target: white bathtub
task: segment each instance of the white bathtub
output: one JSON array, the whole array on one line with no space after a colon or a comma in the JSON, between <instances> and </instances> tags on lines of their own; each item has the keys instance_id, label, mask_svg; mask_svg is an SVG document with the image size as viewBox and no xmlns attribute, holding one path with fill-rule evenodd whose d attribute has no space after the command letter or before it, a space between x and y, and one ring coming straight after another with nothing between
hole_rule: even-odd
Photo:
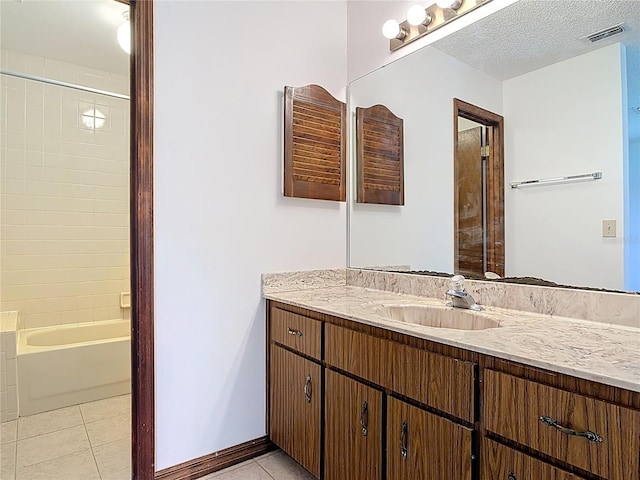
<instances>
[{"instance_id":1,"label":"white bathtub","mask_svg":"<svg viewBox=\"0 0 640 480\"><path fill-rule=\"evenodd\" d=\"M18 390L18 411L20 416L29 415L63 407L129 393L131 389L130 334L130 322L126 320L110 320L106 321L32 329L20 330L18 334L17 360Z\"/></svg>"}]
</instances>

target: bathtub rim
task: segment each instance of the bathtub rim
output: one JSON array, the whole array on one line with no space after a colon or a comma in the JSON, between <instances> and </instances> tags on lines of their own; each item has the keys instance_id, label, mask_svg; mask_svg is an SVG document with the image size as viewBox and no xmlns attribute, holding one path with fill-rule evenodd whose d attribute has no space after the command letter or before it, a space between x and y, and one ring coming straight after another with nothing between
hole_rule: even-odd
<instances>
[{"instance_id":1,"label":"bathtub rim","mask_svg":"<svg viewBox=\"0 0 640 480\"><path fill-rule=\"evenodd\" d=\"M115 337L110 337L103 339L57 345L35 346L27 345L27 340L29 336L37 332L48 331L63 329L70 329L80 327L92 326L108 324L121 323L125 322L131 324L131 321L126 319L110 319L108 320L83 322L81 323L74 323L44 327L38 327L27 329L23 329L17 330L17 356L35 354L44 351L59 350L87 345L97 344L131 339L131 335Z\"/></svg>"}]
</instances>

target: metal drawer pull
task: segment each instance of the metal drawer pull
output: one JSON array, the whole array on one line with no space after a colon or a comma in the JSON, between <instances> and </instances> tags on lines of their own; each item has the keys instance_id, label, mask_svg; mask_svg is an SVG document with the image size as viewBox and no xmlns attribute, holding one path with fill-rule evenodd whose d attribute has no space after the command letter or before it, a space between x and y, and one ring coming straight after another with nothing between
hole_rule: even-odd
<instances>
[{"instance_id":1,"label":"metal drawer pull","mask_svg":"<svg viewBox=\"0 0 640 480\"><path fill-rule=\"evenodd\" d=\"M293 329L289 327L287 329L288 334L292 335L296 335L296 336L300 337L303 335L301 331Z\"/></svg>"},{"instance_id":2,"label":"metal drawer pull","mask_svg":"<svg viewBox=\"0 0 640 480\"><path fill-rule=\"evenodd\" d=\"M590 441L594 442L599 443L603 442L603 438L596 433L588 430L583 432L579 432L575 430L562 426L553 419L549 417L545 416L540 416L539 420L546 425L553 427L564 433L569 435L583 437Z\"/></svg>"},{"instance_id":3,"label":"metal drawer pull","mask_svg":"<svg viewBox=\"0 0 640 480\"><path fill-rule=\"evenodd\" d=\"M360 418L360 422L363 436L367 437L368 433L368 404L365 400L362 405L362 408Z\"/></svg>"},{"instance_id":4,"label":"metal drawer pull","mask_svg":"<svg viewBox=\"0 0 640 480\"><path fill-rule=\"evenodd\" d=\"M311 402L312 396L311 398L312 391L311 393L312 381L310 373L309 375L308 373L304 387L304 393L307 403L311 403Z\"/></svg>"},{"instance_id":5,"label":"metal drawer pull","mask_svg":"<svg viewBox=\"0 0 640 480\"><path fill-rule=\"evenodd\" d=\"M407 421L402 422L401 437L401 455L403 459L406 459L408 455L408 450L407 446L408 440L408 425Z\"/></svg>"},{"instance_id":6,"label":"metal drawer pull","mask_svg":"<svg viewBox=\"0 0 640 480\"><path fill-rule=\"evenodd\" d=\"M508 479L506 480L517 480L517 479L516 475L512 472L509 472L508 477Z\"/></svg>"}]
</instances>

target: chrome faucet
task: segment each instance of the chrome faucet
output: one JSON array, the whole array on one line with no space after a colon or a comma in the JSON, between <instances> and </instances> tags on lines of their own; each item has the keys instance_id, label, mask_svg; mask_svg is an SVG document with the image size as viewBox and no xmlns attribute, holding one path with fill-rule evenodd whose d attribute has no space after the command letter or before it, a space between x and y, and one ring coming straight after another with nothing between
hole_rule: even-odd
<instances>
[{"instance_id":1,"label":"chrome faucet","mask_svg":"<svg viewBox=\"0 0 640 480\"><path fill-rule=\"evenodd\" d=\"M451 302L447 302L447 306L451 306L455 308L461 308L479 311L483 310L483 307L477 304L472 296L468 293L466 291L464 287L464 282L465 278L461 275L456 275L451 278L451 288L445 294L451 297Z\"/></svg>"}]
</instances>

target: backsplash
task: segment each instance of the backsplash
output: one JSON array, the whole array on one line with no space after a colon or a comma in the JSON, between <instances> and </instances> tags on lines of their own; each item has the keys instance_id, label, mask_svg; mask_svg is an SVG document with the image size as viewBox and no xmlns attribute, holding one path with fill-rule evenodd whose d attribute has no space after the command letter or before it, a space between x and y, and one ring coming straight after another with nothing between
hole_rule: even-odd
<instances>
[{"instance_id":1,"label":"backsplash","mask_svg":"<svg viewBox=\"0 0 640 480\"><path fill-rule=\"evenodd\" d=\"M640 295L635 295L564 288L502 283L483 281L465 280L466 289L480 305L492 306L543 314L575 318L604 323L640 328ZM346 269L347 285L435 298L442 298L443 302L448 301L444 294L449 287L449 278L356 269Z\"/></svg>"}]
</instances>

